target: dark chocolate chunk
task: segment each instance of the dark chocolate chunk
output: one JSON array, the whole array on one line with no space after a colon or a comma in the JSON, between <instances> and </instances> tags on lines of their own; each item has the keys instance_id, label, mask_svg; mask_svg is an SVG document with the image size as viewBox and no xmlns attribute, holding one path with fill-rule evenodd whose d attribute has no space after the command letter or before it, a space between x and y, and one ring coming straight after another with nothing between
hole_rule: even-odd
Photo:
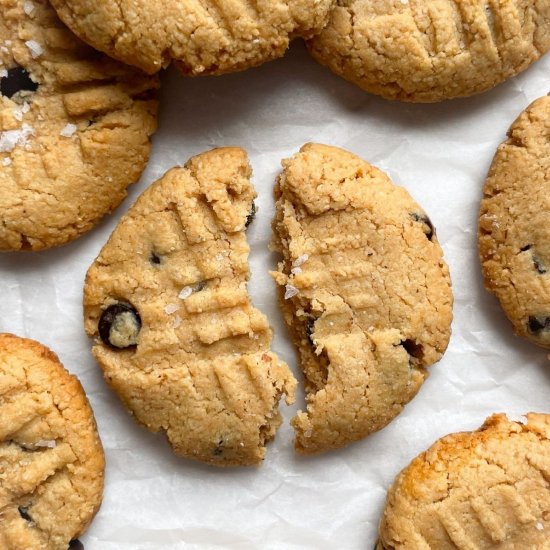
<instances>
[{"instance_id":1,"label":"dark chocolate chunk","mask_svg":"<svg viewBox=\"0 0 550 550\"><path fill-rule=\"evenodd\" d=\"M27 521L32 522L33 520L31 517L28 513L28 511L29 507L27 507L19 506L18 509L20 515L23 519Z\"/></svg>"},{"instance_id":2,"label":"dark chocolate chunk","mask_svg":"<svg viewBox=\"0 0 550 550\"><path fill-rule=\"evenodd\" d=\"M84 550L84 546L82 542L81 543L78 539L74 539L70 541L68 550Z\"/></svg>"},{"instance_id":3,"label":"dark chocolate chunk","mask_svg":"<svg viewBox=\"0 0 550 550\"><path fill-rule=\"evenodd\" d=\"M116 349L126 349L137 345L139 333L141 328L141 319L139 314L132 305L125 303L119 303L109 306L102 314L98 325L99 334L103 342L109 346Z\"/></svg>"},{"instance_id":4,"label":"dark chocolate chunk","mask_svg":"<svg viewBox=\"0 0 550 550\"><path fill-rule=\"evenodd\" d=\"M222 456L224 451L224 442L222 438L218 443L213 452L213 455L216 456Z\"/></svg>"},{"instance_id":5,"label":"dark chocolate chunk","mask_svg":"<svg viewBox=\"0 0 550 550\"><path fill-rule=\"evenodd\" d=\"M413 220L417 222L420 222L426 226L423 230L429 240L432 240L436 232L434 227L431 221L427 215L423 213L418 213L414 212L410 214L410 215Z\"/></svg>"},{"instance_id":6,"label":"dark chocolate chunk","mask_svg":"<svg viewBox=\"0 0 550 550\"><path fill-rule=\"evenodd\" d=\"M22 67L18 66L7 70L8 75L4 77L0 78L0 91L1 95L11 98L13 96L18 92L23 91L35 92L38 88L38 83L34 82L27 71Z\"/></svg>"},{"instance_id":7,"label":"dark chocolate chunk","mask_svg":"<svg viewBox=\"0 0 550 550\"><path fill-rule=\"evenodd\" d=\"M161 264L161 259L158 255L153 252L154 253L151 253L150 259L149 259L152 264L157 265Z\"/></svg>"},{"instance_id":8,"label":"dark chocolate chunk","mask_svg":"<svg viewBox=\"0 0 550 550\"><path fill-rule=\"evenodd\" d=\"M528 327L530 332L534 334L539 334L537 333L543 332L550 331L550 316L539 315L541 316L529 316L528 323Z\"/></svg>"},{"instance_id":9,"label":"dark chocolate chunk","mask_svg":"<svg viewBox=\"0 0 550 550\"><path fill-rule=\"evenodd\" d=\"M544 274L548 271L546 267L540 258L533 252L531 254L533 264L536 270L539 274ZM533 249L533 245L527 245L520 248L520 252L525 252Z\"/></svg>"},{"instance_id":10,"label":"dark chocolate chunk","mask_svg":"<svg viewBox=\"0 0 550 550\"><path fill-rule=\"evenodd\" d=\"M545 266L542 262L537 256L533 255L532 259L533 261L534 266L536 270L539 274L544 274L548 271L547 270Z\"/></svg>"},{"instance_id":11,"label":"dark chocolate chunk","mask_svg":"<svg viewBox=\"0 0 550 550\"><path fill-rule=\"evenodd\" d=\"M256 206L254 202L252 202L251 210L249 214L246 219L245 226L245 228L248 228L254 220L257 212L257 210Z\"/></svg>"},{"instance_id":12,"label":"dark chocolate chunk","mask_svg":"<svg viewBox=\"0 0 550 550\"><path fill-rule=\"evenodd\" d=\"M400 342L400 344L407 352L410 356L420 360L424 359L423 358L423 345L419 344L414 340L410 339L407 339Z\"/></svg>"},{"instance_id":13,"label":"dark chocolate chunk","mask_svg":"<svg viewBox=\"0 0 550 550\"><path fill-rule=\"evenodd\" d=\"M193 292L199 292L203 290L207 285L207 282L205 281L200 281L193 286Z\"/></svg>"}]
</instances>

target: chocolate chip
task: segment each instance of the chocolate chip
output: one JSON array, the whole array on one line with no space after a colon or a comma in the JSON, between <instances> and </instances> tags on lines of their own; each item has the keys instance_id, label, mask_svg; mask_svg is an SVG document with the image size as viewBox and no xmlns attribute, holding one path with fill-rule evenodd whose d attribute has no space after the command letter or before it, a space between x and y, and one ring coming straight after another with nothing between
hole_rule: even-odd
<instances>
[{"instance_id":1,"label":"chocolate chip","mask_svg":"<svg viewBox=\"0 0 550 550\"><path fill-rule=\"evenodd\" d=\"M256 206L254 202L252 202L251 210L249 214L246 219L245 226L245 228L248 228L254 220L257 212L257 210Z\"/></svg>"},{"instance_id":2,"label":"chocolate chip","mask_svg":"<svg viewBox=\"0 0 550 550\"><path fill-rule=\"evenodd\" d=\"M38 83L34 82L27 71L22 67L15 67L7 70L8 75L4 77L0 78L0 94L9 98L10 98L19 92L24 91L35 92L38 88Z\"/></svg>"},{"instance_id":3,"label":"chocolate chip","mask_svg":"<svg viewBox=\"0 0 550 550\"><path fill-rule=\"evenodd\" d=\"M407 352L410 356L420 360L424 359L423 358L423 345L419 344L414 340L411 339L407 339L400 342L400 344Z\"/></svg>"},{"instance_id":4,"label":"chocolate chip","mask_svg":"<svg viewBox=\"0 0 550 550\"><path fill-rule=\"evenodd\" d=\"M528 323L528 327L530 332L534 334L539 334L537 333L543 332L550 331L550 316L529 316Z\"/></svg>"},{"instance_id":5,"label":"chocolate chip","mask_svg":"<svg viewBox=\"0 0 550 550\"><path fill-rule=\"evenodd\" d=\"M205 281L201 281L199 282L193 286L193 292L199 292L203 290L207 285L207 282Z\"/></svg>"},{"instance_id":6,"label":"chocolate chip","mask_svg":"<svg viewBox=\"0 0 550 550\"><path fill-rule=\"evenodd\" d=\"M540 274L544 274L548 271L542 262L537 256L533 255L533 263L537 272Z\"/></svg>"},{"instance_id":7,"label":"chocolate chip","mask_svg":"<svg viewBox=\"0 0 550 550\"><path fill-rule=\"evenodd\" d=\"M109 306L102 314L98 325L99 334L103 342L112 348L121 349L132 347L137 345L139 334L141 327L141 319L139 314L132 305L125 303L119 303Z\"/></svg>"},{"instance_id":8,"label":"chocolate chip","mask_svg":"<svg viewBox=\"0 0 550 550\"><path fill-rule=\"evenodd\" d=\"M218 443L213 452L213 455L216 456L222 456L224 451L223 446L224 448L224 442L222 438Z\"/></svg>"},{"instance_id":9,"label":"chocolate chip","mask_svg":"<svg viewBox=\"0 0 550 550\"><path fill-rule=\"evenodd\" d=\"M151 255L149 260L152 264L157 265L161 264L161 258L153 252Z\"/></svg>"},{"instance_id":10,"label":"chocolate chip","mask_svg":"<svg viewBox=\"0 0 550 550\"><path fill-rule=\"evenodd\" d=\"M69 550L84 550L84 546L82 542L81 543L78 539L74 539L70 541L69 546Z\"/></svg>"},{"instance_id":11,"label":"chocolate chip","mask_svg":"<svg viewBox=\"0 0 550 550\"><path fill-rule=\"evenodd\" d=\"M432 240L436 232L434 227L431 221L427 215L422 213L421 214L414 212L409 215L415 222L420 222L426 226L423 229L423 230L429 240Z\"/></svg>"},{"instance_id":12,"label":"chocolate chip","mask_svg":"<svg viewBox=\"0 0 550 550\"><path fill-rule=\"evenodd\" d=\"M547 273L547 269L544 264L540 258L539 259L533 251L531 254L532 261L534 266L536 270L539 274L543 274ZM520 248L520 252L525 252L531 250L533 247L533 245L527 245Z\"/></svg>"},{"instance_id":13,"label":"chocolate chip","mask_svg":"<svg viewBox=\"0 0 550 550\"><path fill-rule=\"evenodd\" d=\"M317 320L317 319L313 317L309 317L306 326L306 332L308 339L312 346L315 346L315 343L313 339L313 334L315 330L315 324Z\"/></svg>"},{"instance_id":14,"label":"chocolate chip","mask_svg":"<svg viewBox=\"0 0 550 550\"><path fill-rule=\"evenodd\" d=\"M23 519L27 521L32 522L33 520L29 514L28 513L28 507L19 506L18 509L20 515Z\"/></svg>"}]
</instances>

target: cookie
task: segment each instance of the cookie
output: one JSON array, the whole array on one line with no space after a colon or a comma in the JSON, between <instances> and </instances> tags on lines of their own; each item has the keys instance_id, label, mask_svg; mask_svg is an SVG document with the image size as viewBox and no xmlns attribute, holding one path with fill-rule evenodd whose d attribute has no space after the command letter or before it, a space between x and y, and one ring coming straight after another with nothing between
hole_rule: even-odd
<instances>
[{"instance_id":1,"label":"cookie","mask_svg":"<svg viewBox=\"0 0 550 550\"><path fill-rule=\"evenodd\" d=\"M65 23L86 42L115 58L153 74L173 61L183 73L189 75L221 74L245 69L284 55L292 38L299 36L307 38L320 31L326 23L334 0L261 0L252 2L240 0L105 0L98 2L87 0L53 0L52 3Z\"/></svg>"},{"instance_id":2,"label":"cookie","mask_svg":"<svg viewBox=\"0 0 550 550\"><path fill-rule=\"evenodd\" d=\"M488 90L525 69L550 49L550 3L542 0L521 0L514 2L467 0L338 0L326 29L308 43L313 57L334 72L369 92L391 99L414 102L435 102L457 97L468 96Z\"/></svg>"},{"instance_id":3,"label":"cookie","mask_svg":"<svg viewBox=\"0 0 550 550\"><path fill-rule=\"evenodd\" d=\"M480 550L549 550L550 541L550 415L530 413L526 424L509 421L504 414L492 415L478 431L448 435L416 458L399 475L389 490L380 526L380 539L377 550L453 550L457 549Z\"/></svg>"},{"instance_id":4,"label":"cookie","mask_svg":"<svg viewBox=\"0 0 550 550\"><path fill-rule=\"evenodd\" d=\"M149 157L150 137L156 128L158 79L113 61L80 42L58 19L53 9L45 0L0 0L0 163L0 250L36 250L62 245L88 231L125 198L127 186L139 179Z\"/></svg>"},{"instance_id":5,"label":"cookie","mask_svg":"<svg viewBox=\"0 0 550 550\"><path fill-rule=\"evenodd\" d=\"M76 548L78 541L74 540L84 532L100 507L104 481L104 455L91 408L79 381L64 369L56 355L39 343L7 334L0 334L0 547L4 550L67 550L69 543Z\"/></svg>"},{"instance_id":6,"label":"cookie","mask_svg":"<svg viewBox=\"0 0 550 550\"><path fill-rule=\"evenodd\" d=\"M84 293L85 328L94 340L93 353L103 370L106 379L138 421L151 431L164 431L176 454L219 466L256 465L265 457L265 443L272 439L281 421L277 404L284 393L291 402L296 382L287 366L270 349L272 332L265 316L251 305L247 291L249 249L244 232L252 217L255 192L250 182L251 170L245 152L237 147L210 151L193 158L183 167L173 169L149 188L123 218L87 274Z\"/></svg>"},{"instance_id":7,"label":"cookie","mask_svg":"<svg viewBox=\"0 0 550 550\"><path fill-rule=\"evenodd\" d=\"M478 235L480 259L486 288L497 296L516 333L545 348L550 348L550 97L546 96L532 103L517 119L508 132L508 139L499 146L484 187L484 196L481 202Z\"/></svg>"},{"instance_id":8,"label":"cookie","mask_svg":"<svg viewBox=\"0 0 550 550\"><path fill-rule=\"evenodd\" d=\"M284 169L276 188L276 215L273 225L275 235L273 247L284 256L273 275L280 289L280 301L286 322L298 351L306 386L307 412L299 412L292 422L296 432L295 448L302 453L314 453L340 447L380 429L390 422L416 394L428 374L426 368L441 358L448 344L452 314L452 296L448 270L431 221L404 189L394 185L385 174L349 152L333 147L307 143L296 156L283 162Z\"/></svg>"}]
</instances>

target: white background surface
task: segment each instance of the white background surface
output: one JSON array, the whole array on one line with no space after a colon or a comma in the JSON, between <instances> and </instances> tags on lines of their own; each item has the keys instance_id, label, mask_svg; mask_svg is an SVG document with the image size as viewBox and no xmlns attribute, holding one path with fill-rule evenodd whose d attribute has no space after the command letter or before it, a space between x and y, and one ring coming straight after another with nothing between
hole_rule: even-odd
<instances>
[{"instance_id":1,"label":"white background surface","mask_svg":"<svg viewBox=\"0 0 550 550\"><path fill-rule=\"evenodd\" d=\"M374 97L343 81L310 59L301 44L295 44L286 58L243 73L216 78L186 79L171 71L164 75L160 127L155 137L151 161L139 184L130 188L130 197L94 231L64 248L40 253L0 255L0 330L37 339L57 352L67 369L79 376L94 407L108 463L104 504L88 533L82 537L86 550L228 549L371 549L375 543L377 525L389 483L411 459L445 433L477 428L491 412L505 411L517 416L531 410L549 413L550 368L545 352L515 337L496 300L483 289L476 249L477 216L483 181L495 151L515 117L533 100L550 91L550 56L520 76L478 97L432 105L414 105L390 102ZM431 217L451 270L455 299L453 334L449 349L413 402L386 429L345 449L312 458L296 457L292 447L292 432L287 422L304 402L301 394L295 407L281 406L286 422L269 448L266 461L259 469L219 470L173 456L164 438L138 427L104 382L83 329L81 299L84 274L118 221L139 194L173 165L184 163L190 156L216 146L237 145L247 149L253 166L259 213L250 231L252 280L250 286L255 305L267 314L276 332L274 347L299 377L297 363L276 304L275 287L267 272L276 265L276 257L267 250L274 207L272 189L281 159L290 156L309 140L349 149L389 173L395 183L405 186Z\"/></svg>"}]
</instances>

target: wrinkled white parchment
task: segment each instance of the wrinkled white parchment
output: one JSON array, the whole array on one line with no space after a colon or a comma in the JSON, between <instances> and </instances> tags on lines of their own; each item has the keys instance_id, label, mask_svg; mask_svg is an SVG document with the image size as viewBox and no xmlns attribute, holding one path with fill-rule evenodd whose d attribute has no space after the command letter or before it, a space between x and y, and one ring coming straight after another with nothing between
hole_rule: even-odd
<instances>
[{"instance_id":1,"label":"wrinkled white parchment","mask_svg":"<svg viewBox=\"0 0 550 550\"><path fill-rule=\"evenodd\" d=\"M533 410L549 412L550 367L545 352L515 337L496 300L483 289L476 251L476 227L481 188L496 148L517 115L533 100L550 91L550 56L491 92L473 98L432 105L416 105L388 102L363 92L312 61L301 44L296 44L286 58L240 74L214 78L186 79L171 71L164 75L161 118L150 165L123 205L91 233L62 249L30 254L0 255L0 329L39 340L57 352L68 369L80 377L94 408L108 459L105 499L101 510L83 540L86 550L228 549L372 549L386 489L400 469L439 437L450 432L477 428L491 412L504 411L517 415ZM277 260L267 249L274 206L272 190L281 159L292 155L308 140L345 147L389 173L395 183L405 186L434 221L452 276L456 301L452 342L443 360L431 368L431 376L408 408L384 430L346 449L313 458L297 458L292 449L292 432L287 421L270 447L265 463L259 469L219 470L174 457L162 435L154 435L137 426L103 380L82 327L81 297L84 274L122 215L142 191L170 167L214 146L239 145L248 150L254 170L260 212L247 234L252 247L250 288L255 304L269 316L276 333L274 348L298 374L296 359L276 304L275 287L268 274ZM286 421L304 403L301 395L295 408L282 407Z\"/></svg>"}]
</instances>

